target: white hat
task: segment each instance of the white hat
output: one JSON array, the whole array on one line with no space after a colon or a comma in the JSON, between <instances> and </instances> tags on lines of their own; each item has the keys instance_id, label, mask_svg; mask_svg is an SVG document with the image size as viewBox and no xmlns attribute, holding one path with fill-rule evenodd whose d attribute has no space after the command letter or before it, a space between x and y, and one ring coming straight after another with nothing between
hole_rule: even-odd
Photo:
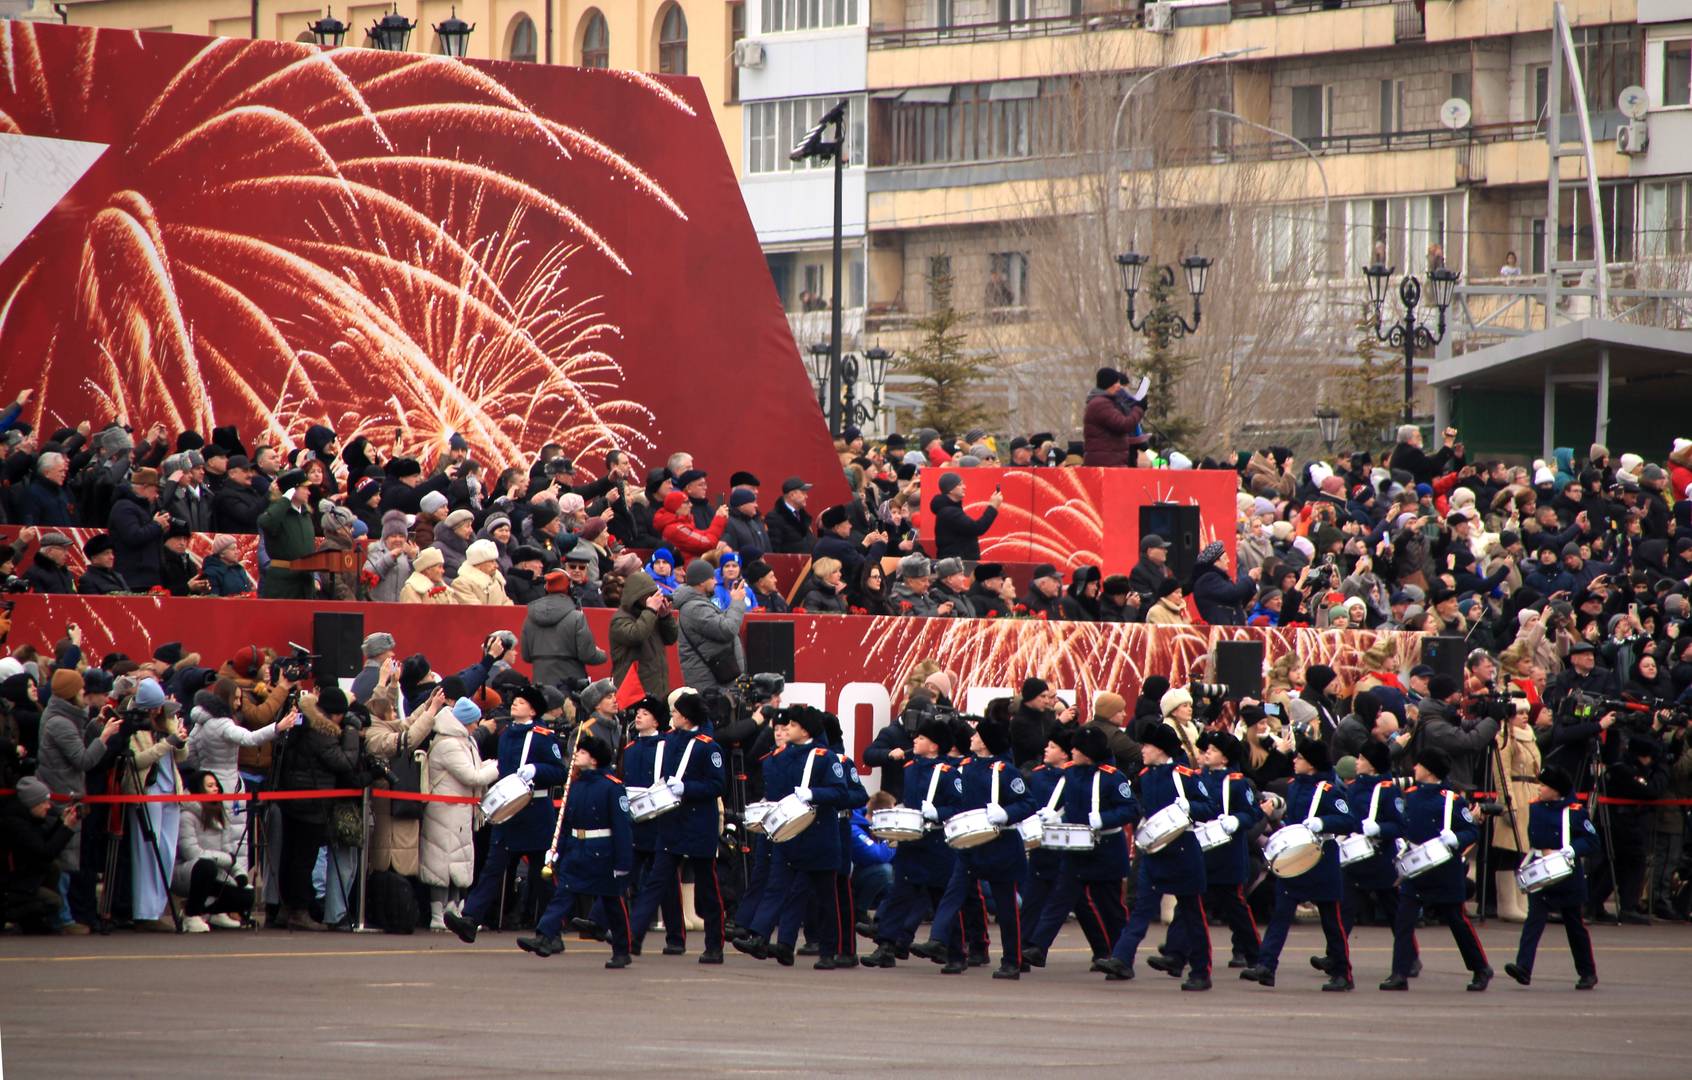
<instances>
[{"instance_id":1,"label":"white hat","mask_svg":"<svg viewBox=\"0 0 1692 1080\"><path fill-rule=\"evenodd\" d=\"M1534 485L1545 485L1554 484L1555 480L1555 474L1548 468L1544 466L1539 466L1534 473Z\"/></svg>"},{"instance_id":2,"label":"white hat","mask_svg":"<svg viewBox=\"0 0 1692 1080\"><path fill-rule=\"evenodd\" d=\"M498 562L498 548L492 540L482 539L472 543L467 547L464 561L466 565L475 566L489 562Z\"/></svg>"},{"instance_id":3,"label":"white hat","mask_svg":"<svg viewBox=\"0 0 1692 1080\"><path fill-rule=\"evenodd\" d=\"M1169 468L1175 470L1191 470L1193 466L1192 460L1179 451L1171 451L1167 457Z\"/></svg>"},{"instance_id":4,"label":"white hat","mask_svg":"<svg viewBox=\"0 0 1692 1080\"><path fill-rule=\"evenodd\" d=\"M1183 705L1193 705L1193 699L1191 694L1186 687L1174 687L1164 693L1159 703L1162 716L1167 718Z\"/></svg>"}]
</instances>

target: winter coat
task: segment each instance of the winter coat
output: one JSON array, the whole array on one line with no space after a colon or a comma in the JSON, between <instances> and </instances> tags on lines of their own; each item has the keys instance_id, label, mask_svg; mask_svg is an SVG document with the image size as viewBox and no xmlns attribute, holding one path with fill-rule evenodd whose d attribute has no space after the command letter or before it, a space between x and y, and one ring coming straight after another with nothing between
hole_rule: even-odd
<instances>
[{"instance_id":1,"label":"winter coat","mask_svg":"<svg viewBox=\"0 0 1692 1080\"><path fill-rule=\"evenodd\" d=\"M169 486L168 491L161 489L161 502L174 519L187 523L192 532L214 532L213 515L213 499L211 490L203 487L197 490L181 486Z\"/></svg>"},{"instance_id":2,"label":"winter coat","mask_svg":"<svg viewBox=\"0 0 1692 1080\"><path fill-rule=\"evenodd\" d=\"M412 573L412 566L409 556L403 553L397 554L390 552L384 543L377 542L369 545L363 571L378 577L378 583L369 589L369 600L376 602L395 603L402 602L405 583Z\"/></svg>"},{"instance_id":3,"label":"winter coat","mask_svg":"<svg viewBox=\"0 0 1692 1080\"><path fill-rule=\"evenodd\" d=\"M242 789L239 773L239 757L242 749L261 746L273 742L281 733L273 722L253 730L242 727L234 718L228 705L209 691L200 691L194 697L194 705L189 714L192 725L188 744L189 762L198 769L212 773L217 777L224 792L231 793Z\"/></svg>"},{"instance_id":4,"label":"winter coat","mask_svg":"<svg viewBox=\"0 0 1692 1080\"><path fill-rule=\"evenodd\" d=\"M238 868L244 873L246 864L245 821L238 823L235 815L229 813L230 804L189 803L182 805L178 820L177 843L171 885L173 892L184 897L189 894L194 867L203 859L208 859L218 864L228 880L233 881L233 872ZM224 809L221 824L210 819L209 808L220 804Z\"/></svg>"},{"instance_id":5,"label":"winter coat","mask_svg":"<svg viewBox=\"0 0 1692 1080\"><path fill-rule=\"evenodd\" d=\"M533 666L533 681L537 684L558 686L568 679L586 679L588 667L606 662L607 656L595 643L585 615L568 595L558 593L545 595L528 606L520 637L520 652Z\"/></svg>"},{"instance_id":6,"label":"winter coat","mask_svg":"<svg viewBox=\"0 0 1692 1080\"><path fill-rule=\"evenodd\" d=\"M280 772L278 788L289 791L331 789L344 786L356 778L360 753L358 728L344 726L319 711L315 695L303 694L298 699L300 710L306 721L290 730L280 750ZM325 824L329 817L332 799L300 799L281 801L283 817L311 824Z\"/></svg>"},{"instance_id":7,"label":"winter coat","mask_svg":"<svg viewBox=\"0 0 1692 1080\"><path fill-rule=\"evenodd\" d=\"M1505 725L1498 733L1495 743L1499 749L1509 792L1508 807L1514 811L1492 818L1492 845L1500 849L1521 852L1530 850L1527 837L1528 808L1538 795L1538 775L1542 766L1542 757L1533 726L1526 725ZM1503 778L1495 779L1495 785L1506 782ZM1505 802L1502 797L1494 801Z\"/></svg>"},{"instance_id":8,"label":"winter coat","mask_svg":"<svg viewBox=\"0 0 1692 1080\"><path fill-rule=\"evenodd\" d=\"M721 539L744 558L749 559L754 551L765 555L771 551L771 539L764 522L760 516L754 515L750 517L735 510L731 510Z\"/></svg>"},{"instance_id":9,"label":"winter coat","mask_svg":"<svg viewBox=\"0 0 1692 1080\"><path fill-rule=\"evenodd\" d=\"M370 873L391 870L409 877L419 872L422 819L397 819L392 814L392 800L381 798L371 801L373 821L368 859ZM385 762L392 762L399 754L402 732L407 755L415 753L434 731L436 714L425 707L408 717L409 724L403 724L395 714L386 719L373 719L365 739L365 748L370 755ZM386 781L379 781L378 786L386 786Z\"/></svg>"},{"instance_id":10,"label":"winter coat","mask_svg":"<svg viewBox=\"0 0 1692 1080\"><path fill-rule=\"evenodd\" d=\"M448 595L450 603L463 605L508 606L512 603L505 593L503 577L496 568L490 574L475 566L463 565L453 580Z\"/></svg>"},{"instance_id":11,"label":"winter coat","mask_svg":"<svg viewBox=\"0 0 1692 1080\"><path fill-rule=\"evenodd\" d=\"M809 554L816 541L812 526L812 515L805 509L793 510L783 498L765 516L765 524L775 553L788 554Z\"/></svg>"},{"instance_id":12,"label":"winter coat","mask_svg":"<svg viewBox=\"0 0 1692 1080\"><path fill-rule=\"evenodd\" d=\"M100 765L107 753L107 744L96 738L85 742L84 729L88 726L86 709L57 697L51 697L40 714L36 777L55 794L82 796L87 792L85 774ZM74 872L79 866L79 842L68 846L59 858L64 869ZM74 833L80 837L80 821Z\"/></svg>"},{"instance_id":13,"label":"winter coat","mask_svg":"<svg viewBox=\"0 0 1692 1080\"><path fill-rule=\"evenodd\" d=\"M169 789L181 792L184 788L179 770L188 758L187 746L177 747L167 738L160 737L153 728L149 728L131 735L129 747L136 767L133 773L125 769L120 786L123 794L141 794L150 787L154 768L173 770L176 776Z\"/></svg>"},{"instance_id":14,"label":"winter coat","mask_svg":"<svg viewBox=\"0 0 1692 1080\"><path fill-rule=\"evenodd\" d=\"M74 848L77 834L65 827L59 814L51 812L46 819L36 819L14 796L0 797L0 851L7 856L0 860L0 907L11 907L13 903L30 904L36 901L38 892L43 889L56 891L61 870L65 868L65 853Z\"/></svg>"},{"instance_id":15,"label":"winter coat","mask_svg":"<svg viewBox=\"0 0 1692 1080\"><path fill-rule=\"evenodd\" d=\"M223 597L240 595L255 590L255 584L240 563L230 563L219 557L208 557L202 565L202 573L211 585L211 595Z\"/></svg>"},{"instance_id":16,"label":"winter coat","mask_svg":"<svg viewBox=\"0 0 1692 1080\"><path fill-rule=\"evenodd\" d=\"M82 595L108 595L133 591L129 585L115 569L107 569L99 567L89 567L77 582L77 592Z\"/></svg>"},{"instance_id":17,"label":"winter coat","mask_svg":"<svg viewBox=\"0 0 1692 1080\"><path fill-rule=\"evenodd\" d=\"M1191 589L1201 618L1210 625L1244 625L1244 605L1256 595L1256 583L1247 578L1237 582L1231 581L1223 571L1212 562L1195 567Z\"/></svg>"},{"instance_id":18,"label":"winter coat","mask_svg":"<svg viewBox=\"0 0 1692 1080\"><path fill-rule=\"evenodd\" d=\"M727 525L728 515L713 517L709 526L704 528L697 527L686 505L688 500L684 493L673 491L666 497L664 507L654 514L654 527L660 529L664 544L684 559L703 556L716 548Z\"/></svg>"},{"instance_id":19,"label":"winter coat","mask_svg":"<svg viewBox=\"0 0 1692 1080\"><path fill-rule=\"evenodd\" d=\"M144 592L159 584L164 531L153 519L155 510L151 502L141 498L126 484L116 495L108 520L108 532L116 555L115 568L136 592Z\"/></svg>"},{"instance_id":20,"label":"winter coat","mask_svg":"<svg viewBox=\"0 0 1692 1080\"><path fill-rule=\"evenodd\" d=\"M421 828L420 879L431 886L470 887L474 876L474 833L477 808L471 804L427 802ZM445 709L434 718L434 736L428 753L427 774L430 793L480 798L498 775L498 761L483 761L475 741L465 726Z\"/></svg>"},{"instance_id":21,"label":"winter coat","mask_svg":"<svg viewBox=\"0 0 1692 1080\"><path fill-rule=\"evenodd\" d=\"M990 506L985 507L979 517L972 518L966 512L962 504L945 494L937 494L930 499L929 509L935 516L935 559L954 558L972 561L981 559L979 538L991 529L997 515L997 508Z\"/></svg>"},{"instance_id":22,"label":"winter coat","mask_svg":"<svg viewBox=\"0 0 1692 1080\"><path fill-rule=\"evenodd\" d=\"M745 658L739 634L745 611L744 605L734 604L726 611L719 611L709 597L692 588L677 588L673 597L678 623L678 651L685 684L700 690L723 687L712 676L706 658L731 649L741 671L745 672Z\"/></svg>"},{"instance_id":23,"label":"winter coat","mask_svg":"<svg viewBox=\"0 0 1692 1080\"><path fill-rule=\"evenodd\" d=\"M24 491L21 502L21 524L47 528L69 528L76 524L68 493L63 486L38 475Z\"/></svg>"},{"instance_id":24,"label":"winter coat","mask_svg":"<svg viewBox=\"0 0 1692 1080\"><path fill-rule=\"evenodd\" d=\"M30 591L40 594L70 594L76 592L76 582L68 567L56 565L38 556L24 573L23 578L29 585Z\"/></svg>"},{"instance_id":25,"label":"winter coat","mask_svg":"<svg viewBox=\"0 0 1692 1080\"><path fill-rule=\"evenodd\" d=\"M1156 602L1146 609L1145 622L1151 625L1186 625L1191 622L1184 600L1178 598L1175 593Z\"/></svg>"},{"instance_id":26,"label":"winter coat","mask_svg":"<svg viewBox=\"0 0 1692 1080\"><path fill-rule=\"evenodd\" d=\"M933 617L938 616L938 603L932 591L918 593L902 580L889 590L889 605L895 615Z\"/></svg>"},{"instance_id":27,"label":"winter coat","mask_svg":"<svg viewBox=\"0 0 1692 1080\"><path fill-rule=\"evenodd\" d=\"M400 591L400 603L410 603L444 605L453 603L448 586L438 585L422 573L413 571L406 579Z\"/></svg>"},{"instance_id":28,"label":"winter coat","mask_svg":"<svg viewBox=\"0 0 1692 1080\"><path fill-rule=\"evenodd\" d=\"M672 615L660 616L646 607L646 600L658 591L657 585L645 571L635 571L626 580L619 606L611 619L609 632L613 682L620 686L629 668L638 665L638 678L646 693L665 698L669 691L668 647L676 643L678 636L677 618Z\"/></svg>"},{"instance_id":29,"label":"winter coat","mask_svg":"<svg viewBox=\"0 0 1692 1080\"><path fill-rule=\"evenodd\" d=\"M449 582L459 573L470 541L463 539L442 521L434 526L434 538L432 546L441 552L445 569L445 577Z\"/></svg>"},{"instance_id":30,"label":"winter coat","mask_svg":"<svg viewBox=\"0 0 1692 1080\"><path fill-rule=\"evenodd\" d=\"M268 497L251 483L244 485L235 483L226 479L213 496L211 502L213 528L217 531L232 533L257 533L259 516L268 505Z\"/></svg>"},{"instance_id":31,"label":"winter coat","mask_svg":"<svg viewBox=\"0 0 1692 1080\"><path fill-rule=\"evenodd\" d=\"M1124 467L1130 465L1133 448L1148 441L1139 429L1145 413L1145 403L1128 398L1125 390L1115 393L1094 389L1087 394L1083 419L1083 466Z\"/></svg>"},{"instance_id":32,"label":"winter coat","mask_svg":"<svg viewBox=\"0 0 1692 1080\"><path fill-rule=\"evenodd\" d=\"M795 607L808 614L848 614L848 604L844 593L837 592L832 588L813 576L807 580L804 586L795 597Z\"/></svg>"}]
</instances>

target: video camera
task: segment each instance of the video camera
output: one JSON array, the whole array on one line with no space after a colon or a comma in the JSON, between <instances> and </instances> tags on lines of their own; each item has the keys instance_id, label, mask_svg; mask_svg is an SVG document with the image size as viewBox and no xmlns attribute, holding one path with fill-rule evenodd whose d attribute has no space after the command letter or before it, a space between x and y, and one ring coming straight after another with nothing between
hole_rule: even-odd
<instances>
[{"instance_id":1,"label":"video camera","mask_svg":"<svg viewBox=\"0 0 1692 1080\"><path fill-rule=\"evenodd\" d=\"M785 678L778 673L762 672L753 674L743 674L735 681L732 691L748 709L754 709L769 702L783 693L786 687Z\"/></svg>"},{"instance_id":2,"label":"video camera","mask_svg":"<svg viewBox=\"0 0 1692 1080\"><path fill-rule=\"evenodd\" d=\"M1201 700L1213 701L1224 698L1229 694L1229 685L1220 683L1215 684L1205 683L1195 680L1189 683L1188 691L1196 703Z\"/></svg>"},{"instance_id":3,"label":"video camera","mask_svg":"<svg viewBox=\"0 0 1692 1080\"><path fill-rule=\"evenodd\" d=\"M1573 719L1584 721L1596 721L1606 714L1613 712L1617 714L1617 719L1629 729L1639 733L1649 732L1660 714L1666 714L1663 721L1673 727L1685 727L1692 722L1692 706L1667 699L1639 697L1621 697L1617 698L1577 691L1569 695L1567 706Z\"/></svg>"},{"instance_id":4,"label":"video camera","mask_svg":"<svg viewBox=\"0 0 1692 1080\"><path fill-rule=\"evenodd\" d=\"M1517 700L1506 694L1490 693L1472 698L1464 709L1472 719L1490 719L1503 723L1515 714L1517 707Z\"/></svg>"},{"instance_id":5,"label":"video camera","mask_svg":"<svg viewBox=\"0 0 1692 1080\"><path fill-rule=\"evenodd\" d=\"M292 682L301 682L310 677L316 661L320 659L319 655L311 653L306 647L290 641L291 655L286 658L279 658L271 663L269 669L269 682L274 685L280 678L285 677Z\"/></svg>"}]
</instances>

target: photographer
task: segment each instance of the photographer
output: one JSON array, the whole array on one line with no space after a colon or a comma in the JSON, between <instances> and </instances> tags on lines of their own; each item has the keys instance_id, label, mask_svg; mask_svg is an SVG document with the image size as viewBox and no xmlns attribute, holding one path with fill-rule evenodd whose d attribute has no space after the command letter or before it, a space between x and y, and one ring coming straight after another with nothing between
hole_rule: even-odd
<instances>
[{"instance_id":1,"label":"photographer","mask_svg":"<svg viewBox=\"0 0 1692 1080\"><path fill-rule=\"evenodd\" d=\"M218 674L235 682L234 714L246 730L258 730L274 722L288 710L295 690L295 683L286 666L271 664L269 654L250 644L237 650L232 659L218 669ZM259 745L241 748L238 765L249 778L262 779L270 775L276 742L269 741Z\"/></svg>"},{"instance_id":2,"label":"photographer","mask_svg":"<svg viewBox=\"0 0 1692 1080\"><path fill-rule=\"evenodd\" d=\"M669 677L668 650L678 640L678 625L669 600L647 572L640 570L631 573L626 579L618 606L610 621L609 635L613 682L620 686L630 667L636 667L640 685L652 696L663 698L669 694Z\"/></svg>"},{"instance_id":3,"label":"photographer","mask_svg":"<svg viewBox=\"0 0 1692 1080\"><path fill-rule=\"evenodd\" d=\"M26 932L51 933L61 905L56 886L59 871L55 862L70 846L80 824L82 807L74 802L55 812L48 787L35 777L23 777L17 784L16 793L0 801L0 929L10 922Z\"/></svg>"},{"instance_id":4,"label":"photographer","mask_svg":"<svg viewBox=\"0 0 1692 1080\"><path fill-rule=\"evenodd\" d=\"M924 688L910 693L905 706L893 721L878 731L873 741L862 755L867 768L880 768L879 787L899 799L903 797L904 767L913 751L914 738L924 725L936 718L936 708L931 694Z\"/></svg>"},{"instance_id":5,"label":"photographer","mask_svg":"<svg viewBox=\"0 0 1692 1080\"><path fill-rule=\"evenodd\" d=\"M336 788L353 779L359 770L361 728L357 719L348 715L349 703L343 691L333 686L299 697L299 712L306 721L295 726L281 745L277 785L281 790L302 791ZM326 842L333 799L294 799L280 802L283 826L279 873L282 908L277 921L288 929L319 931L327 928L311 916L311 904L314 897L312 874L318 851Z\"/></svg>"},{"instance_id":6,"label":"photographer","mask_svg":"<svg viewBox=\"0 0 1692 1080\"><path fill-rule=\"evenodd\" d=\"M1463 792L1473 792L1483 776L1490 747L1500 728L1500 717L1488 715L1467 719L1460 716L1462 693L1455 679L1441 673L1429 680L1429 696L1420 706L1418 723L1410 741L1409 754L1414 757L1429 748L1439 749L1450 761L1442 780Z\"/></svg>"},{"instance_id":7,"label":"photographer","mask_svg":"<svg viewBox=\"0 0 1692 1080\"><path fill-rule=\"evenodd\" d=\"M86 774L102 765L111 746L123 744L119 736L123 723L112 709L103 711L105 722L96 739L84 739L89 717L84 702L84 679L74 669L61 669L53 674L51 697L40 718L37 778L54 794L78 798L87 793ZM94 867L90 868L85 887L68 889L67 902L72 902L72 914L78 923L91 926L96 917L92 907ZM77 878L85 878L80 872L81 819L69 824L74 836L58 857L61 869Z\"/></svg>"},{"instance_id":8,"label":"photographer","mask_svg":"<svg viewBox=\"0 0 1692 1080\"><path fill-rule=\"evenodd\" d=\"M445 692L437 687L425 702L402 720L397 713L397 665L391 660L384 664L383 673L368 702L372 722L365 734L365 752L383 763L391 763L402 754L414 755L425 747L433 733L436 716L445 705ZM383 798L372 800L372 829L367 867L370 874L392 871L406 877L416 877L419 869L421 816L395 817L393 813L394 800Z\"/></svg>"},{"instance_id":9,"label":"photographer","mask_svg":"<svg viewBox=\"0 0 1692 1080\"><path fill-rule=\"evenodd\" d=\"M1661 749L1651 737L1638 734L1627 737L1625 754L1603 774L1599 789L1605 798L1628 801L1600 807L1600 829L1607 832L1607 856L1614 861L1603 866L1592 876L1591 901L1595 921L1617 921L1623 924L1649 925L1651 919L1642 911L1651 838L1650 833L1656 808L1645 805L1628 804L1663 799L1668 787L1668 773L1661 763ZM1617 920L1606 919L1603 904L1613 890L1618 896Z\"/></svg>"},{"instance_id":10,"label":"photographer","mask_svg":"<svg viewBox=\"0 0 1692 1080\"><path fill-rule=\"evenodd\" d=\"M1545 695L1545 706L1553 711L1553 724L1549 739L1548 763L1558 765L1573 774L1577 785L1584 790L1591 777L1580 772L1593 740L1602 739L1617 719L1615 713L1607 710L1597 715L1579 704L1583 698L1602 698L1613 692L1612 672L1597 666L1596 648L1587 641L1577 641L1570 647L1567 668L1551 681ZM1613 750L1605 756L1611 760L1615 756Z\"/></svg>"},{"instance_id":11,"label":"photographer","mask_svg":"<svg viewBox=\"0 0 1692 1080\"><path fill-rule=\"evenodd\" d=\"M1673 905L1674 884L1683 854L1687 807L1683 804L1662 806L1655 809L1655 827L1652 848L1651 898L1653 916L1674 921L1684 921L1687 916ZM1667 764L1667 787L1663 796L1670 801L1692 800L1692 753L1688 752L1687 715L1683 712L1657 712L1653 722L1654 731L1663 748L1663 757Z\"/></svg>"},{"instance_id":12,"label":"photographer","mask_svg":"<svg viewBox=\"0 0 1692 1080\"><path fill-rule=\"evenodd\" d=\"M586 679L587 667L605 662L607 656L594 640L585 615L570 594L571 580L565 572L554 570L545 576L546 595L530 604L521 630L520 651L532 664L535 684L560 686L568 679Z\"/></svg>"},{"instance_id":13,"label":"photographer","mask_svg":"<svg viewBox=\"0 0 1692 1080\"><path fill-rule=\"evenodd\" d=\"M127 731L135 728L128 741L128 761L123 764L121 787L123 795L170 795L184 792L180 768L187 758L187 731L178 714L179 704L166 698L157 681L148 678L140 682L126 710ZM129 808L128 840L132 878L132 916L138 928L175 932L175 921L163 917L169 903L169 882L160 876L174 866L181 804L162 801Z\"/></svg>"}]
</instances>

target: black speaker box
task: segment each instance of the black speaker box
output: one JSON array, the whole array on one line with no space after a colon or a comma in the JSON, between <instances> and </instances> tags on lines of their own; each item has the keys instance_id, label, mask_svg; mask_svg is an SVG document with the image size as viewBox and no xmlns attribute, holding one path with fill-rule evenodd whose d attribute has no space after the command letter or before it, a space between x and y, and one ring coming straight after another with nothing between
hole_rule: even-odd
<instances>
[{"instance_id":1,"label":"black speaker box","mask_svg":"<svg viewBox=\"0 0 1692 1080\"><path fill-rule=\"evenodd\" d=\"M1142 540L1146 535L1154 533L1169 542L1167 564L1176 579L1184 583L1190 578L1198 554L1202 547L1200 539L1200 512L1197 506L1172 503L1156 503L1139 507L1139 535Z\"/></svg>"},{"instance_id":2,"label":"black speaker box","mask_svg":"<svg viewBox=\"0 0 1692 1080\"><path fill-rule=\"evenodd\" d=\"M356 612L315 612L313 616L313 638L312 651L319 656L314 669L314 675L320 685L328 685L341 678L350 678L357 675L363 664L361 648L364 635L364 616Z\"/></svg>"},{"instance_id":3,"label":"black speaker box","mask_svg":"<svg viewBox=\"0 0 1692 1080\"><path fill-rule=\"evenodd\" d=\"M760 621L747 621L745 625L744 649L748 674L771 672L779 674L786 680L792 681L796 678L794 668L794 623L787 621Z\"/></svg>"},{"instance_id":4,"label":"black speaker box","mask_svg":"<svg viewBox=\"0 0 1692 1080\"><path fill-rule=\"evenodd\" d=\"M1464 672L1464 666L1468 651L1466 639L1460 636L1448 635L1442 636L1425 637L1422 642L1422 663L1434 669L1435 674L1447 674L1462 684Z\"/></svg>"},{"instance_id":5,"label":"black speaker box","mask_svg":"<svg viewBox=\"0 0 1692 1080\"><path fill-rule=\"evenodd\" d=\"M1246 696L1261 698L1265 652L1264 644L1261 640L1218 641L1215 648L1214 678L1216 682L1226 684L1228 688L1227 699L1235 702Z\"/></svg>"}]
</instances>

